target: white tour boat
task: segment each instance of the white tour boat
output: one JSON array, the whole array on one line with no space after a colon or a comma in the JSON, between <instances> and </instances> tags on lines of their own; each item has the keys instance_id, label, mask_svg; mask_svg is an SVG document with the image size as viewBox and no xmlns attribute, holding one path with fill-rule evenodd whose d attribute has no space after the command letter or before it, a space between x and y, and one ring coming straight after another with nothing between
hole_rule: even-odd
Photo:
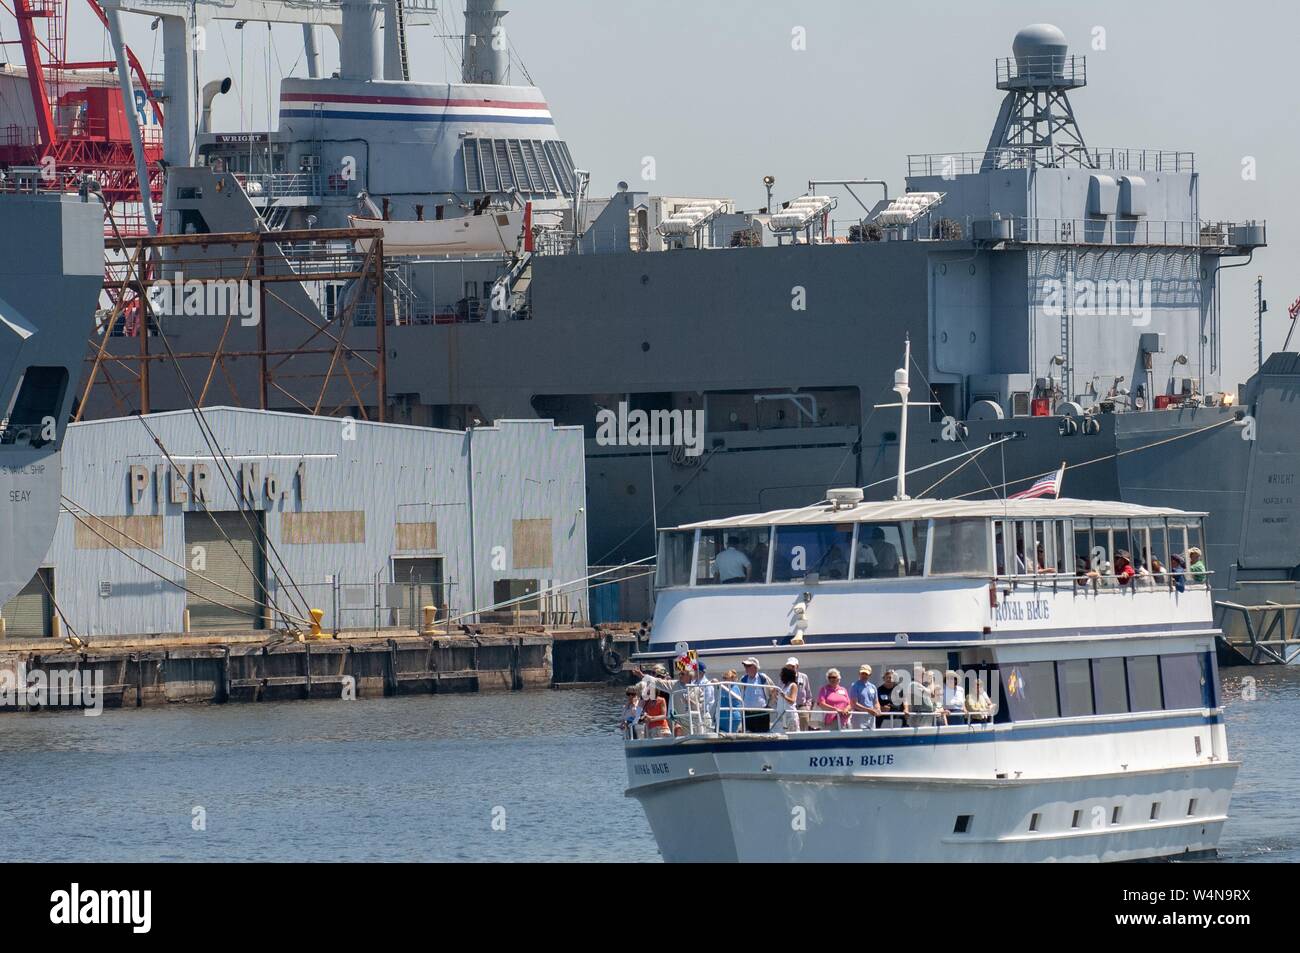
<instances>
[{"instance_id":1,"label":"white tour boat","mask_svg":"<svg viewBox=\"0 0 1300 953\"><path fill-rule=\"evenodd\" d=\"M667 695L672 727L642 725L625 743L630 795L640 800L666 861L1104 861L1187 857L1214 853L1239 765L1228 756L1218 684L1209 579L1184 553L1203 549L1202 514L1124 504L1051 498L952 501L907 499L901 460L897 499L865 504L860 490L833 491L823 505L690 524L661 533L654 626L640 664L703 661L711 681L668 693L664 682L643 681L643 695ZM805 719L814 730L759 731L773 694L750 684L722 684L725 671L752 655L773 681L790 655L797 656L815 695L833 666L848 684L867 663L877 686L888 669L898 672L891 716L857 715L846 730L815 708ZM948 688L937 700L949 713L927 711L921 694L929 677ZM957 697L977 698L982 684L991 706L956 704ZM900 370L896 385L907 420L907 374Z\"/></svg>"}]
</instances>

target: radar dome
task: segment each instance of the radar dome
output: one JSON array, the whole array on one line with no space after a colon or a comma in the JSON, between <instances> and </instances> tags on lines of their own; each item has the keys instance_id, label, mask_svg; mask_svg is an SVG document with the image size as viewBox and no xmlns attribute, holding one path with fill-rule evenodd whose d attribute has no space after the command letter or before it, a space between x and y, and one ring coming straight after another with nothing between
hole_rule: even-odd
<instances>
[{"instance_id":1,"label":"radar dome","mask_svg":"<svg viewBox=\"0 0 1300 953\"><path fill-rule=\"evenodd\" d=\"M1030 25L1020 30L1013 39L1013 54L1019 66L1023 68L1027 65L1044 65L1054 61L1060 63L1062 58L1066 55L1068 46L1064 33L1056 26L1044 23Z\"/></svg>"}]
</instances>

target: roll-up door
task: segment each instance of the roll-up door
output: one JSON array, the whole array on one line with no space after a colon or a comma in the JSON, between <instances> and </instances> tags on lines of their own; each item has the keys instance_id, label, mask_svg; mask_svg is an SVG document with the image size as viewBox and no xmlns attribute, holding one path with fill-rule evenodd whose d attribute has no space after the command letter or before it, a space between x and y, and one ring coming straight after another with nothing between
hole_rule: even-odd
<instances>
[{"instance_id":1,"label":"roll-up door","mask_svg":"<svg viewBox=\"0 0 1300 953\"><path fill-rule=\"evenodd\" d=\"M52 636L52 608L49 592L53 590L52 569L42 567L22 590L6 603L0 611L5 621L7 638L39 638Z\"/></svg>"},{"instance_id":2,"label":"roll-up door","mask_svg":"<svg viewBox=\"0 0 1300 953\"><path fill-rule=\"evenodd\" d=\"M263 615L259 605L263 592L259 581L264 577L261 557L262 513L256 512L242 513L238 511L211 513L199 511L185 513L187 600L192 630L213 629L247 629L264 627Z\"/></svg>"}]
</instances>

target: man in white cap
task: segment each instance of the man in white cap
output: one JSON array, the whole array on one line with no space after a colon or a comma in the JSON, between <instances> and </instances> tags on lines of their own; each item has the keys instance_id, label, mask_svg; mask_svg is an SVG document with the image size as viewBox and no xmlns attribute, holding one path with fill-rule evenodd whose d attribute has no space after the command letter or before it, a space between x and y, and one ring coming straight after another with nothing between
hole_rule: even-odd
<instances>
[{"instance_id":1,"label":"man in white cap","mask_svg":"<svg viewBox=\"0 0 1300 953\"><path fill-rule=\"evenodd\" d=\"M742 690L742 700L746 733L767 733L770 729L770 714L775 686L771 679L759 671L759 663L756 657L751 656L744 659L742 665L745 674L740 678L741 684L745 686Z\"/></svg>"},{"instance_id":2,"label":"man in white cap","mask_svg":"<svg viewBox=\"0 0 1300 953\"><path fill-rule=\"evenodd\" d=\"M812 704L812 695L810 681L807 675L799 670L799 658L791 656L786 661L786 665L795 670L797 688L796 707L799 711L800 729L804 731L809 730L809 714Z\"/></svg>"}]
</instances>

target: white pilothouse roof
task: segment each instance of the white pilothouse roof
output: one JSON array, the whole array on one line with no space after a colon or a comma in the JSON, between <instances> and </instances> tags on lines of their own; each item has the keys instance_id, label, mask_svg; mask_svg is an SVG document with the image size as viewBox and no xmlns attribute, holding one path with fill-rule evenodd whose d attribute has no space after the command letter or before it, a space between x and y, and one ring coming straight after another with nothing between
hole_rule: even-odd
<instances>
[{"instance_id":1,"label":"white pilothouse roof","mask_svg":"<svg viewBox=\"0 0 1300 953\"><path fill-rule=\"evenodd\" d=\"M831 503L793 509L785 509L684 524L675 528L685 530L731 528L784 525L892 522L949 518L1002 518L1011 519L1094 518L1132 519L1153 518L1202 517L1206 513L1109 501L1038 498L1018 500L931 500L917 499L861 503L836 509Z\"/></svg>"}]
</instances>

